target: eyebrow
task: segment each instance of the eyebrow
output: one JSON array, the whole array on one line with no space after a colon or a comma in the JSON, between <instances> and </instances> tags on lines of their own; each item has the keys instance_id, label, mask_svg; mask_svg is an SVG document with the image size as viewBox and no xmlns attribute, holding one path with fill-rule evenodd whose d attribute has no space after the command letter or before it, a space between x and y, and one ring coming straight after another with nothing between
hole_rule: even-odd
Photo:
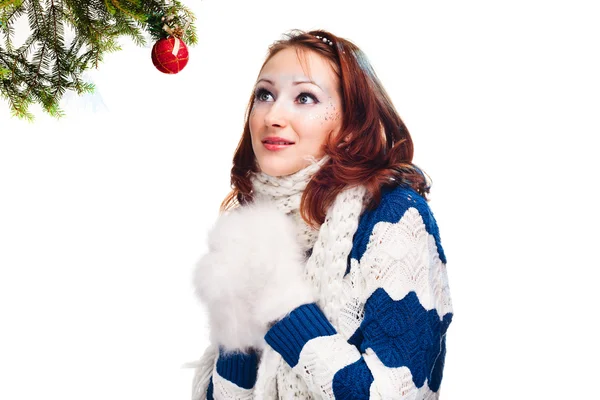
<instances>
[{"instance_id":1,"label":"eyebrow","mask_svg":"<svg viewBox=\"0 0 600 400\"><path fill-rule=\"evenodd\" d=\"M291 83L294 85L296 85L306 83L312 84L318 87L323 91L324 91L320 86L313 81L311 80L298 80L300 81L295 81ZM257 82L264 81L270 83L271 85L275 85L274 84L271 80L264 78L262 78L257 81Z\"/></svg>"}]
</instances>

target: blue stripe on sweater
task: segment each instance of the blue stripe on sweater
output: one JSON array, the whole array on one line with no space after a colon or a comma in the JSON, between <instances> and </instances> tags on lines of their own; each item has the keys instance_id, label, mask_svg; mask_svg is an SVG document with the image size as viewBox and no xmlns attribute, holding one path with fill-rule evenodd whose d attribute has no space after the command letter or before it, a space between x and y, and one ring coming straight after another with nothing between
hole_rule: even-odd
<instances>
[{"instance_id":1,"label":"blue stripe on sweater","mask_svg":"<svg viewBox=\"0 0 600 400\"><path fill-rule=\"evenodd\" d=\"M211 375L207 391L207 400L214 400L213 393L213 380Z\"/></svg>"},{"instance_id":2,"label":"blue stripe on sweater","mask_svg":"<svg viewBox=\"0 0 600 400\"><path fill-rule=\"evenodd\" d=\"M281 354L282 357L292 368L297 365L300 353L305 344L312 339L321 336L329 336L337 333L315 302L303 305L295 309L287 316L275 324L266 334L265 339L270 346L276 351Z\"/></svg>"},{"instance_id":3,"label":"blue stripe on sweater","mask_svg":"<svg viewBox=\"0 0 600 400\"><path fill-rule=\"evenodd\" d=\"M370 387L374 379L372 374L365 362L363 357L355 362L339 370L334 376L332 384L332 388L334 393L335 399L350 400L362 400L370 398Z\"/></svg>"},{"instance_id":4,"label":"blue stripe on sweater","mask_svg":"<svg viewBox=\"0 0 600 400\"><path fill-rule=\"evenodd\" d=\"M441 243L439 231L436 221L425 199L411 188L403 186L399 186L394 188L384 188L382 191L381 200L378 206L373 210L366 210L361 217L359 223L357 230L353 239L353 246L349 258L360 261L365 251L374 227L377 223L382 222L397 223L409 208L415 208L420 214L424 222L427 232L435 238L438 253L441 261L446 264L446 258ZM346 274L350 271L350 263L348 263Z\"/></svg>"},{"instance_id":5,"label":"blue stripe on sweater","mask_svg":"<svg viewBox=\"0 0 600 400\"><path fill-rule=\"evenodd\" d=\"M226 353L221 347L219 350L219 357L216 364L217 373L222 377L242 388L247 389L251 389L255 384L257 377L258 359L257 354L253 352L249 354L239 352L235 353Z\"/></svg>"},{"instance_id":6,"label":"blue stripe on sweater","mask_svg":"<svg viewBox=\"0 0 600 400\"><path fill-rule=\"evenodd\" d=\"M371 348L386 367L395 368L404 366L408 367L411 372L414 384L418 387L422 387L426 379L431 390L438 391L441 382L445 355L445 335L452 318L452 313L445 314L441 321L435 309L426 311L421 304L415 292L409 292L402 300L394 301L383 288L378 288L365 303L365 316L360 328L364 339L361 344L361 353L364 353L367 348Z\"/></svg>"}]
</instances>

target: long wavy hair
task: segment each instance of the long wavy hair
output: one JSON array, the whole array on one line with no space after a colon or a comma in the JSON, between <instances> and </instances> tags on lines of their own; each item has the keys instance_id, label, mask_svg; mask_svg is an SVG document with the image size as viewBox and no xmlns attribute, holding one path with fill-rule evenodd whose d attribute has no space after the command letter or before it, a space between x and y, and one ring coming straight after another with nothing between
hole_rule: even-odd
<instances>
[{"instance_id":1,"label":"long wavy hair","mask_svg":"<svg viewBox=\"0 0 600 400\"><path fill-rule=\"evenodd\" d=\"M425 173L412 163L413 153L413 144L410 134L364 53L353 43L324 30L313 30L308 32L292 30L270 46L261 70L274 55L286 48L295 48L299 57L307 51L312 51L330 61L331 65L339 80L339 86L342 102L342 124L338 134L328 137L324 145L324 152L331 157L314 175L303 192L300 209L303 219L314 227L320 226L324 221L327 210L339 192L346 187L360 184L365 185L370 198L368 208L373 208L380 202L382 188L402 185L409 186L426 199L429 192L430 181ZM251 142L249 118L256 97L252 94L247 107L243 133L234 155L231 176L232 190L221 204L221 212L252 201L252 185L250 179L252 173L258 171ZM330 39L332 46L315 36Z\"/></svg>"}]
</instances>

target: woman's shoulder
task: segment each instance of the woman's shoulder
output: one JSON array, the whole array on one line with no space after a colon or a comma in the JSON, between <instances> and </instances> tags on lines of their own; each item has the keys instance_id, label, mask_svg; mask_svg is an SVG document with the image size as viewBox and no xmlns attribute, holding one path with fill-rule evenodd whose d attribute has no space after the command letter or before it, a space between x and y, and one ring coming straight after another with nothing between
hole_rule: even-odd
<instances>
[{"instance_id":1,"label":"woman's shoulder","mask_svg":"<svg viewBox=\"0 0 600 400\"><path fill-rule=\"evenodd\" d=\"M426 199L410 187L402 185L394 187L386 187L382 189L380 202L374 208L365 210L361 216L357 230L354 239L354 244L351 256L359 261L366 248L376 225L380 223L396 224L401 222L402 218L411 218L423 224L428 233L434 236L440 255L441 261L446 262L443 250L440 241L439 229L432 211L429 206Z\"/></svg>"},{"instance_id":2,"label":"woman's shoulder","mask_svg":"<svg viewBox=\"0 0 600 400\"><path fill-rule=\"evenodd\" d=\"M405 213L409 208L414 208L424 217L431 213L426 199L409 186L402 185L393 187L384 187L381 191L381 198L377 206L370 210L366 210L363 214L364 219L373 218L390 222L397 222Z\"/></svg>"},{"instance_id":3,"label":"woman's shoulder","mask_svg":"<svg viewBox=\"0 0 600 400\"><path fill-rule=\"evenodd\" d=\"M380 201L375 207L364 211L361 217L359 225L368 226L372 226L380 222L396 223L400 221L411 208L418 212L426 226L432 228L437 225L435 219L426 199L410 187L402 185L403 186L387 187L382 188Z\"/></svg>"}]
</instances>

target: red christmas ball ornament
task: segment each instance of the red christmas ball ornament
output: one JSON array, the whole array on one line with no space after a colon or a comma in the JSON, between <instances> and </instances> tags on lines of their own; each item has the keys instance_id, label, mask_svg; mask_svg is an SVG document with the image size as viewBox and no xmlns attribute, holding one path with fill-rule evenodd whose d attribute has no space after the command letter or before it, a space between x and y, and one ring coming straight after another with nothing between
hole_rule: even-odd
<instances>
[{"instance_id":1,"label":"red christmas ball ornament","mask_svg":"<svg viewBox=\"0 0 600 400\"><path fill-rule=\"evenodd\" d=\"M152 59L153 63L158 70L164 73L171 74L175 74L181 71L187 64L189 56L187 47L181 39L171 36L170 37L158 40L154 45L152 49Z\"/></svg>"}]
</instances>

